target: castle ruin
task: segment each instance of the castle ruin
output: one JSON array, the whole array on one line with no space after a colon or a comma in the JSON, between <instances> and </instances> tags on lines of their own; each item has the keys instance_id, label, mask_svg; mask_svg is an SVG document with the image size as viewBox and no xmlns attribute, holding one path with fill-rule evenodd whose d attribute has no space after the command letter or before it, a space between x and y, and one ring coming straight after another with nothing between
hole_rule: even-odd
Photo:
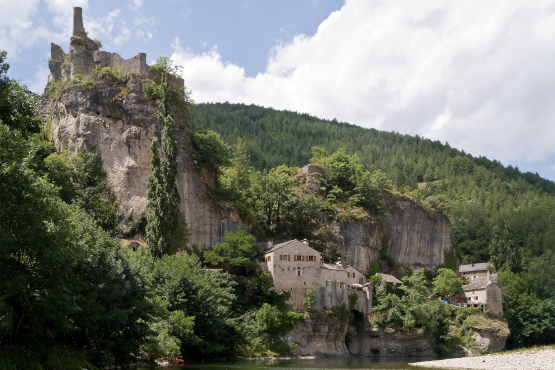
<instances>
[{"instance_id":1,"label":"castle ruin","mask_svg":"<svg viewBox=\"0 0 555 370\"><path fill-rule=\"evenodd\" d=\"M100 51L96 42L89 38L83 24L82 8L78 7L74 7L73 24L73 31L70 44L69 54L65 54L62 48L58 45L51 43L51 58L48 64L51 73L49 77L48 84L60 81L70 81L78 74L84 77L93 77L93 70L97 67L104 67L121 68L123 74L137 74L152 79L155 73L150 70L146 62L146 53L140 53L129 59L124 59L118 54L104 51ZM184 86L184 80L180 78L171 78L169 82L172 86L180 87Z\"/></svg>"}]
</instances>

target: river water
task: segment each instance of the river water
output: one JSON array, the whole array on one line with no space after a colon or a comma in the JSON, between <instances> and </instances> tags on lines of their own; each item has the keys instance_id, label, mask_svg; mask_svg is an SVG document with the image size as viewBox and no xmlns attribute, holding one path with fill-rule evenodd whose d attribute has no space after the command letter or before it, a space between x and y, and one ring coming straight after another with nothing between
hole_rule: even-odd
<instances>
[{"instance_id":1,"label":"river water","mask_svg":"<svg viewBox=\"0 0 555 370\"><path fill-rule=\"evenodd\" d=\"M416 370L421 368L407 365L409 362L413 363L415 362L433 360L435 358L409 357L394 357L392 358L328 358L306 359L276 360L269 360L257 361L253 360L245 361L220 362L208 363L199 363L179 365L174 365L163 367L159 366L135 368L138 370L160 370L164 369L171 370L292 370L296 369L309 370L315 370L336 369L341 370L364 369L370 369L375 370L380 369L387 370L391 369Z\"/></svg>"}]
</instances>

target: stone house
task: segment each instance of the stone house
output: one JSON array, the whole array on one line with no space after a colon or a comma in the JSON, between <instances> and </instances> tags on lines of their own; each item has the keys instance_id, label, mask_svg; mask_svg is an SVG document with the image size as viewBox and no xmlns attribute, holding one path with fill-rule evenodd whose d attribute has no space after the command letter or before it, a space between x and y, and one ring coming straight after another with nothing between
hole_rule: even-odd
<instances>
[{"instance_id":1,"label":"stone house","mask_svg":"<svg viewBox=\"0 0 555 370\"><path fill-rule=\"evenodd\" d=\"M470 283L462 286L464 292L451 298L449 303L462 307L482 307L484 311L488 311L493 316L499 318L503 318L503 313L501 289L499 285L499 278L498 274L491 274L487 271L486 276L479 276L472 279Z\"/></svg>"},{"instance_id":2,"label":"stone house","mask_svg":"<svg viewBox=\"0 0 555 370\"><path fill-rule=\"evenodd\" d=\"M396 289L398 285L403 285L403 282L396 278L395 276L387 274L379 273L374 274L381 277L384 284L391 284L392 289ZM383 284L382 284L378 287L383 290Z\"/></svg>"},{"instance_id":3,"label":"stone house","mask_svg":"<svg viewBox=\"0 0 555 370\"><path fill-rule=\"evenodd\" d=\"M348 296L355 293L358 297L356 306L357 310L366 314L371 313L371 298L372 290L365 277L360 271L349 265L338 263L334 265L324 263L320 253L308 245L308 241L291 240L277 245L270 245L257 257L257 261L262 271L266 271L271 274L276 291L282 290L291 294L288 303L293 305L293 309L302 310L306 309L302 302L306 296L308 288L312 285L316 290L316 298L315 309L320 310L327 309L344 304L348 307Z\"/></svg>"},{"instance_id":4,"label":"stone house","mask_svg":"<svg viewBox=\"0 0 555 370\"><path fill-rule=\"evenodd\" d=\"M470 281L478 277L487 276L488 272L488 267L493 266L490 261L486 263L476 263L464 265L460 265L458 273L459 277L463 277Z\"/></svg>"}]
</instances>

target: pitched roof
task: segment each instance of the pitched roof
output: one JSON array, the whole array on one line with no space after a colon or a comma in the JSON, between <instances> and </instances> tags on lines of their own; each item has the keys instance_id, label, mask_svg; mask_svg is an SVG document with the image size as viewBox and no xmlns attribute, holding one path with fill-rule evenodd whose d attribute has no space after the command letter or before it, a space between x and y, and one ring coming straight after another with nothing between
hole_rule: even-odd
<instances>
[{"instance_id":1,"label":"pitched roof","mask_svg":"<svg viewBox=\"0 0 555 370\"><path fill-rule=\"evenodd\" d=\"M476 263L474 264L460 265L459 267L459 271L460 273L467 272L486 271L489 264L490 263Z\"/></svg>"},{"instance_id":2,"label":"pitched roof","mask_svg":"<svg viewBox=\"0 0 555 370\"><path fill-rule=\"evenodd\" d=\"M313 250L318 253L319 253L308 245L305 244L295 239L289 241L275 245L269 248L262 251L262 255L263 254L271 253L287 245L291 245L293 246L309 248Z\"/></svg>"},{"instance_id":3,"label":"pitched roof","mask_svg":"<svg viewBox=\"0 0 555 370\"><path fill-rule=\"evenodd\" d=\"M380 273L376 273L376 275L381 277L383 281L390 283L393 283L402 284L404 283L392 275Z\"/></svg>"},{"instance_id":4,"label":"pitched roof","mask_svg":"<svg viewBox=\"0 0 555 370\"><path fill-rule=\"evenodd\" d=\"M478 277L474 279L468 284L462 286L464 292L465 291L469 291L485 289L490 283L493 283L498 284L499 279L499 275L497 274L492 274L488 277L489 276L484 276Z\"/></svg>"}]
</instances>

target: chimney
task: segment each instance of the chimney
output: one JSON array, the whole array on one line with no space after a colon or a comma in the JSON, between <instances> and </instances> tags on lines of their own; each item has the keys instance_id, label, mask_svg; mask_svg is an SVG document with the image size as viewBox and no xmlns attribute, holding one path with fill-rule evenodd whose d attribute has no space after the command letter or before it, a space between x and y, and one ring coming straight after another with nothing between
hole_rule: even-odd
<instances>
[{"instance_id":1,"label":"chimney","mask_svg":"<svg viewBox=\"0 0 555 370\"><path fill-rule=\"evenodd\" d=\"M301 242L306 245L309 246L309 242L306 238L301 241Z\"/></svg>"},{"instance_id":2,"label":"chimney","mask_svg":"<svg viewBox=\"0 0 555 370\"><path fill-rule=\"evenodd\" d=\"M474 263L471 263L471 267L474 267Z\"/></svg>"}]
</instances>

